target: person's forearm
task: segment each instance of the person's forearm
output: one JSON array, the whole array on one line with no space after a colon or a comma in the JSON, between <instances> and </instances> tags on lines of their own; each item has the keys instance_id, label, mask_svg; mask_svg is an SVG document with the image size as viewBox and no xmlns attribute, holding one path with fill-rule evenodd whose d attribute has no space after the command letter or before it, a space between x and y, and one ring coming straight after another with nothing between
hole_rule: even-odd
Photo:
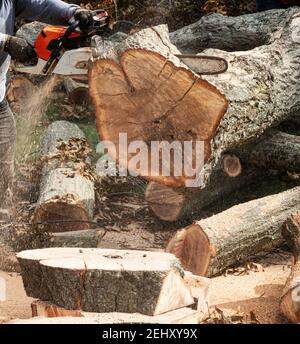
<instances>
[{"instance_id":1,"label":"person's forearm","mask_svg":"<svg viewBox=\"0 0 300 344\"><path fill-rule=\"evenodd\" d=\"M32 21L40 21L44 22L48 24L59 25L66 25L67 23L74 14L75 10L80 7L76 5L71 5L64 2L60 0L16 0L16 15Z\"/></svg>"}]
</instances>

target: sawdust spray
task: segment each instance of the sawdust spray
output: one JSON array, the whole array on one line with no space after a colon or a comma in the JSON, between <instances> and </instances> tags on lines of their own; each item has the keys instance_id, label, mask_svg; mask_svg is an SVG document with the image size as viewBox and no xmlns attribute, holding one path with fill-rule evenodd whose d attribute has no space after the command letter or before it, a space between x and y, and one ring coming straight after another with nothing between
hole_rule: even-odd
<instances>
[{"instance_id":1,"label":"sawdust spray","mask_svg":"<svg viewBox=\"0 0 300 344\"><path fill-rule=\"evenodd\" d=\"M54 75L46 81L38 86L35 87L21 104L18 115L17 152L16 151L17 162L24 162L31 159L38 153L40 137L39 132L39 128L43 127L43 118L51 101L51 96L58 81L58 77Z\"/></svg>"}]
</instances>

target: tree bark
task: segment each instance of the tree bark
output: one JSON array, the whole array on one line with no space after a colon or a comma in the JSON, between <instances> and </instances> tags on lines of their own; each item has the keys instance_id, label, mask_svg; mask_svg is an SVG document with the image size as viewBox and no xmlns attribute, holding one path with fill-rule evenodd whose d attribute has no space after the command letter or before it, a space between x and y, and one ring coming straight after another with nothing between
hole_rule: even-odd
<instances>
[{"instance_id":1,"label":"tree bark","mask_svg":"<svg viewBox=\"0 0 300 344\"><path fill-rule=\"evenodd\" d=\"M281 232L282 225L291 214L300 210L300 186L288 191L235 206L221 213L200 221L178 232L168 245L167 251L173 253L180 259L182 264L185 269L192 272L197 275L215 276L221 273L231 266L242 263L256 254L269 252L276 248L280 247L284 242Z\"/></svg>"},{"instance_id":2,"label":"tree bark","mask_svg":"<svg viewBox=\"0 0 300 344\"><path fill-rule=\"evenodd\" d=\"M57 306L51 303L38 300L31 303L32 315L34 317L44 317L48 318L59 317L90 317L92 316L101 319L101 323L111 323L112 321L115 323L124 323L128 322L132 323L183 324L199 324L209 314L210 294L210 289L211 281L205 277L195 276L187 272L186 272L184 277L185 281L190 289L193 297L197 300L198 303L196 312L194 309L185 307L156 316L148 316L140 314L117 313L88 313L81 310L69 310Z\"/></svg>"},{"instance_id":3,"label":"tree bark","mask_svg":"<svg viewBox=\"0 0 300 344\"><path fill-rule=\"evenodd\" d=\"M16 35L17 36L26 40L32 45L34 46L36 40L38 36L41 32L46 25L47 27L47 24L35 21L23 25L17 30Z\"/></svg>"},{"instance_id":4,"label":"tree bark","mask_svg":"<svg viewBox=\"0 0 300 344\"><path fill-rule=\"evenodd\" d=\"M210 184L205 189L196 189L174 188L154 182L150 182L146 190L145 197L149 207L156 217L164 221L173 222L177 221L183 218L187 218L193 216L193 213L198 212L216 202L227 197L234 192L254 182L256 177L258 176L258 172L256 169L243 166L243 173L236 177L230 177L224 172L222 166L219 166L212 175Z\"/></svg>"},{"instance_id":5,"label":"tree bark","mask_svg":"<svg viewBox=\"0 0 300 344\"><path fill-rule=\"evenodd\" d=\"M272 34L267 44L245 52L227 52L209 49L205 53L225 58L229 64L228 72L215 76L206 76L201 79L201 83L196 82L197 76L188 69L178 71L178 67L184 68L182 63L177 60L178 49L170 43L166 27L162 26L143 30L131 36L108 52L100 54L101 60L96 61L90 74L90 83L91 93L95 106L98 123L98 130L103 138L110 140L117 144L116 138L120 132L128 133L128 142L138 139L148 143L154 141L205 141L205 165L200 175L203 179L202 187L208 185L212 174L224 152L231 149L237 149L246 144L254 141L271 127L286 119L300 108L299 94L300 90L298 60L298 44L295 40L300 22L296 9L279 11L274 20L282 28ZM161 174L154 178L149 171L137 171L142 175L148 175L148 179L170 186L181 187L186 185L187 178L166 177ZM222 92L230 103L228 109L223 117L225 103ZM217 88L213 90L208 84L203 83L204 79ZM250 18L261 18L262 14L253 14ZM168 79L167 75L174 74L178 77ZM200 95L206 94L207 103ZM237 22L241 23L242 18L234 18ZM127 161L118 162L126 165ZM283 15L284 21L278 18ZM114 75L110 79L106 75ZM165 84L159 82L166 79ZM113 90L108 94L107 89ZM183 88L184 84L190 87ZM167 110L168 116L164 116Z\"/></svg>"},{"instance_id":6,"label":"tree bark","mask_svg":"<svg viewBox=\"0 0 300 344\"><path fill-rule=\"evenodd\" d=\"M74 124L64 121L58 121L51 124L46 131L43 138L42 147L42 153L45 161L43 166L42 177L40 187L40 195L37 204L34 219L34 223L43 224L43 229L52 232L62 232L86 229L91 226L87 222L92 220L95 200L94 184L92 179L85 171L83 167L86 162L86 156L80 156L80 152L85 151L86 147L84 147L85 137L82 131ZM58 149L59 145L62 145L62 150Z\"/></svg>"},{"instance_id":7,"label":"tree bark","mask_svg":"<svg viewBox=\"0 0 300 344\"><path fill-rule=\"evenodd\" d=\"M184 272L177 258L170 254L141 251L127 251L91 249L61 249L56 248L42 250L24 251L17 255L21 268L25 288L28 295L44 301L52 302L56 305L71 310L79 309L89 312L110 312L139 313L149 315L159 315L176 309L194 304L194 299L191 291L184 280Z\"/></svg>"},{"instance_id":8,"label":"tree bark","mask_svg":"<svg viewBox=\"0 0 300 344\"><path fill-rule=\"evenodd\" d=\"M275 130L270 130L265 134L254 144L250 144L237 150L233 150L223 155L220 166L215 170L211 177L210 183L205 189L192 189L172 188L165 185L152 182L148 185L145 196L149 206L153 213L161 220L173 222L178 220L183 217L187 217L219 200L228 196L235 191L254 182L259 175L260 168L300 173L300 137Z\"/></svg>"},{"instance_id":9,"label":"tree bark","mask_svg":"<svg viewBox=\"0 0 300 344\"><path fill-rule=\"evenodd\" d=\"M183 53L197 53L208 48L220 49L227 51L241 51L250 50L256 47L268 44L274 40L274 33L284 27L291 14L296 13L300 10L294 8L287 10L283 10L279 9L235 17L225 16L221 14L211 14L207 16L203 16L199 21L185 27L181 28L170 34L171 42L179 48Z\"/></svg>"},{"instance_id":10,"label":"tree bark","mask_svg":"<svg viewBox=\"0 0 300 344\"><path fill-rule=\"evenodd\" d=\"M89 229L91 230L86 230L70 232L66 232L52 233L49 238L49 242L46 247L67 247L90 248L97 248L100 241L101 236L103 233L99 230L93 229Z\"/></svg>"},{"instance_id":11,"label":"tree bark","mask_svg":"<svg viewBox=\"0 0 300 344\"><path fill-rule=\"evenodd\" d=\"M72 104L76 105L85 106L85 107L91 102L89 94L89 89L88 85L82 82L79 82L67 77L65 78L64 79L64 86L66 90L69 99Z\"/></svg>"},{"instance_id":12,"label":"tree bark","mask_svg":"<svg viewBox=\"0 0 300 344\"><path fill-rule=\"evenodd\" d=\"M245 161L260 168L279 170L300 173L300 136L292 135L275 130L271 130L264 135L263 135L257 143L249 145L235 153Z\"/></svg>"}]
</instances>

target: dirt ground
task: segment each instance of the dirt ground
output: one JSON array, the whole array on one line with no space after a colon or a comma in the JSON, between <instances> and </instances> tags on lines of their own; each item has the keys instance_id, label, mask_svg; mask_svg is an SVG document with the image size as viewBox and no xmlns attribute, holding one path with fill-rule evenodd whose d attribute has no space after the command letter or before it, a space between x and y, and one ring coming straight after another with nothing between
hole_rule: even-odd
<instances>
[{"instance_id":1,"label":"dirt ground","mask_svg":"<svg viewBox=\"0 0 300 344\"><path fill-rule=\"evenodd\" d=\"M212 279L211 294L211 312L214 313L216 308L223 313L224 318L239 315L243 318L243 322L248 323L255 321L264 324L281 324L286 322L284 318L280 315L279 302L281 293L290 270L290 260L288 255L283 253L276 253L263 258L257 261L258 272L241 268L232 271L231 274L225 275ZM3 322L14 319L26 319L31 317L31 310L30 305L33 299L27 297L24 290L21 276L16 273L10 273L0 272L0 278L4 278L6 282L7 300L3 302L0 301L0 322Z\"/></svg>"}]
</instances>

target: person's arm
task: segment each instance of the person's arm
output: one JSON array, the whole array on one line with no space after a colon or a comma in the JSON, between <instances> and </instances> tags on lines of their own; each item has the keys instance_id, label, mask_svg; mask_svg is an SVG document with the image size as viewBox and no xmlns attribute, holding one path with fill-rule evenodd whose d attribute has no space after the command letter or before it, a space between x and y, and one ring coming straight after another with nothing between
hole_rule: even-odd
<instances>
[{"instance_id":1,"label":"person's arm","mask_svg":"<svg viewBox=\"0 0 300 344\"><path fill-rule=\"evenodd\" d=\"M79 6L75 5L68 4L60 0L15 0L16 6L16 15L32 21L41 21L48 24L57 25L66 25L71 18L74 14L76 10L80 8Z\"/></svg>"}]
</instances>

